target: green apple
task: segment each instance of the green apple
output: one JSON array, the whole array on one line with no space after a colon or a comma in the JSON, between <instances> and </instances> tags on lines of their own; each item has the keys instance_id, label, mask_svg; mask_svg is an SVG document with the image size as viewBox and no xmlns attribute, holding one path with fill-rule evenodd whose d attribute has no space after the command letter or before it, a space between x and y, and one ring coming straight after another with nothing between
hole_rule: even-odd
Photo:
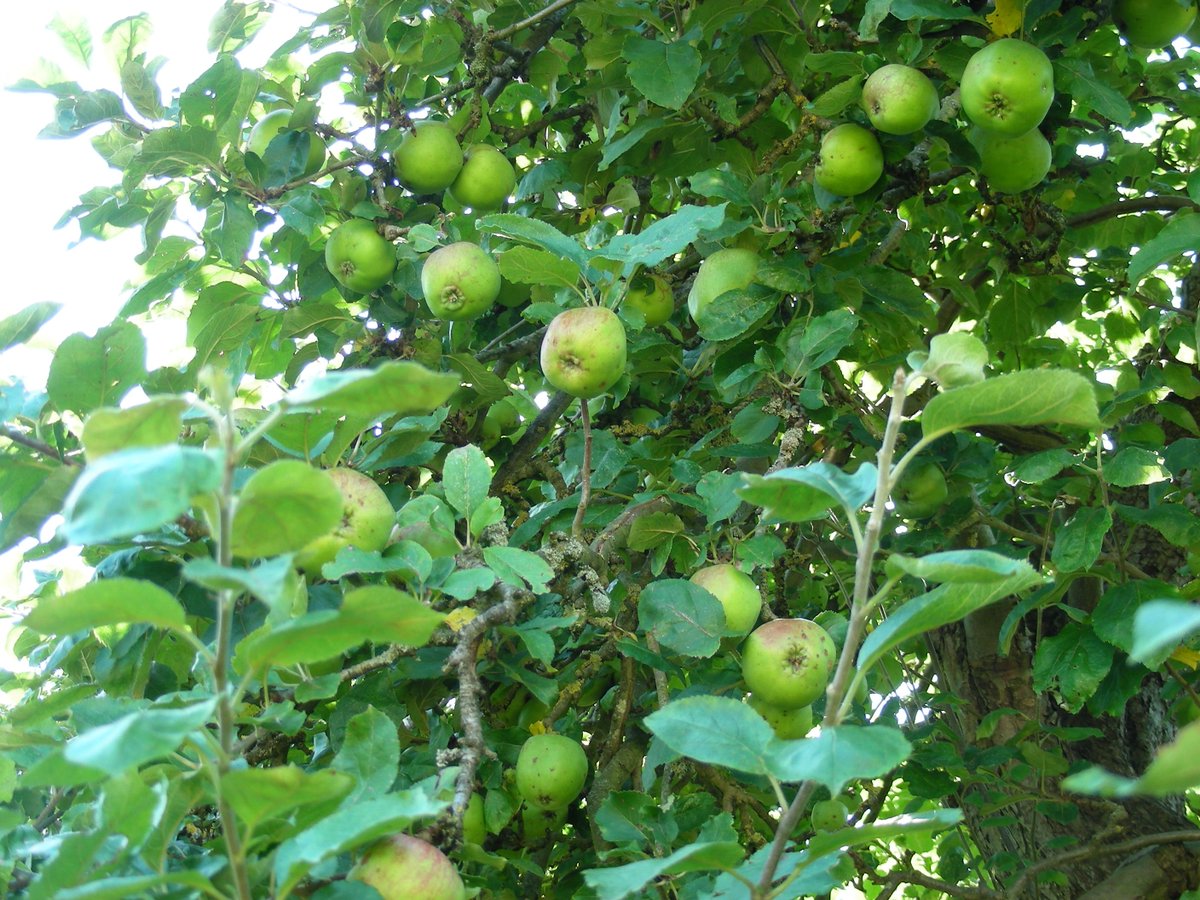
<instances>
[{"instance_id":1,"label":"green apple","mask_svg":"<svg viewBox=\"0 0 1200 900\"><path fill-rule=\"evenodd\" d=\"M731 564L718 564L701 568L689 578L692 583L708 591L721 603L725 613L727 632L739 638L750 633L758 619L762 604L762 597L753 580Z\"/></svg>"},{"instance_id":2,"label":"green apple","mask_svg":"<svg viewBox=\"0 0 1200 900\"><path fill-rule=\"evenodd\" d=\"M499 209L513 192L516 182L516 175L513 166L500 150L490 145L478 144L468 148L464 164L450 187L450 193L459 203L476 211L486 211Z\"/></svg>"},{"instance_id":3,"label":"green apple","mask_svg":"<svg viewBox=\"0 0 1200 900\"><path fill-rule=\"evenodd\" d=\"M1043 181L1050 169L1052 162L1052 149L1050 144L1037 128L1016 137L1005 137L974 127L968 136L980 154L981 161L980 172L987 180L988 188L995 193L1014 194L1028 190Z\"/></svg>"},{"instance_id":4,"label":"green apple","mask_svg":"<svg viewBox=\"0 0 1200 900\"><path fill-rule=\"evenodd\" d=\"M288 126L293 111L286 109L278 109L267 114L252 127L247 140L247 150L264 160L269 146L273 139L288 130ZM325 162L327 151L326 145L318 135L310 133L310 139L303 174L308 177L319 171Z\"/></svg>"},{"instance_id":5,"label":"green apple","mask_svg":"<svg viewBox=\"0 0 1200 900\"><path fill-rule=\"evenodd\" d=\"M814 172L814 180L822 188L832 194L845 197L854 196L870 189L879 179L883 172L883 153L878 141L872 132L854 123L845 123L835 127L825 134L821 142L819 159Z\"/></svg>"},{"instance_id":6,"label":"green apple","mask_svg":"<svg viewBox=\"0 0 1200 900\"><path fill-rule=\"evenodd\" d=\"M585 751L579 742L563 735L551 734L538 734L527 739L519 752L516 768L516 786L528 805L545 810L555 810L564 808L578 797L582 790L588 773L589 766Z\"/></svg>"},{"instance_id":7,"label":"green apple","mask_svg":"<svg viewBox=\"0 0 1200 900\"><path fill-rule=\"evenodd\" d=\"M967 63L960 82L960 94L962 109L971 122L986 131L1009 137L1019 136L1037 127L1045 117L1054 98L1053 69L1050 60L1038 47L1017 39L1006 38L988 45L974 54Z\"/></svg>"},{"instance_id":8,"label":"green apple","mask_svg":"<svg viewBox=\"0 0 1200 900\"><path fill-rule=\"evenodd\" d=\"M440 850L427 842L406 834L397 834L376 843L346 877L372 886L385 900L463 900L466 895L465 887L455 866Z\"/></svg>"},{"instance_id":9,"label":"green apple","mask_svg":"<svg viewBox=\"0 0 1200 900\"><path fill-rule=\"evenodd\" d=\"M717 251L703 260L698 270L687 299L689 312L694 321L717 297L730 291L747 289L752 284L760 262L757 253L747 248L726 248Z\"/></svg>"},{"instance_id":10,"label":"green apple","mask_svg":"<svg viewBox=\"0 0 1200 900\"><path fill-rule=\"evenodd\" d=\"M1197 3L1193 0L1116 0L1112 9L1113 19L1122 36L1134 47L1152 49L1162 48L1187 32L1197 17Z\"/></svg>"},{"instance_id":11,"label":"green apple","mask_svg":"<svg viewBox=\"0 0 1200 900\"><path fill-rule=\"evenodd\" d=\"M295 564L304 571L318 573L325 564L333 559L342 548L348 546L367 551L382 551L387 544L395 519L395 512L387 496L374 480L363 474L348 468L334 468L327 472L341 493L343 500L343 513L341 521L331 532L310 542L296 555Z\"/></svg>"},{"instance_id":12,"label":"green apple","mask_svg":"<svg viewBox=\"0 0 1200 900\"><path fill-rule=\"evenodd\" d=\"M937 464L929 460L917 460L906 467L894 489L893 496L897 513L904 518L927 518L935 514L946 501L949 493L945 476Z\"/></svg>"},{"instance_id":13,"label":"green apple","mask_svg":"<svg viewBox=\"0 0 1200 900\"><path fill-rule=\"evenodd\" d=\"M921 71L912 67L890 63L878 69L869 76L863 87L861 103L873 127L880 132L895 135L909 134L920 130L937 114L939 107L937 91L930 79Z\"/></svg>"},{"instance_id":14,"label":"green apple","mask_svg":"<svg viewBox=\"0 0 1200 900\"><path fill-rule=\"evenodd\" d=\"M566 821L567 810L566 806L556 809L544 809L533 806L526 805L522 807L522 835L526 846L531 847L542 845L557 838L561 834Z\"/></svg>"},{"instance_id":15,"label":"green apple","mask_svg":"<svg viewBox=\"0 0 1200 900\"><path fill-rule=\"evenodd\" d=\"M488 835L485 820L483 799L476 793L472 793L463 816L463 837L465 841L475 844L482 844Z\"/></svg>"},{"instance_id":16,"label":"green apple","mask_svg":"<svg viewBox=\"0 0 1200 900\"><path fill-rule=\"evenodd\" d=\"M828 633L813 621L800 618L780 618L761 625L748 636L742 648L742 674L748 689L762 701L783 709L795 709L810 705L824 693L836 661L836 648Z\"/></svg>"},{"instance_id":17,"label":"green apple","mask_svg":"<svg viewBox=\"0 0 1200 900\"><path fill-rule=\"evenodd\" d=\"M403 138L393 157L394 168L398 180L415 194L431 194L443 191L454 182L464 164L463 153L453 128L445 122L418 122Z\"/></svg>"},{"instance_id":18,"label":"green apple","mask_svg":"<svg viewBox=\"0 0 1200 900\"><path fill-rule=\"evenodd\" d=\"M540 364L546 380L554 387L576 397L586 399L598 396L609 390L624 374L627 357L627 347L624 326L613 311L604 307L590 306L565 310L552 320L542 340L540 351Z\"/></svg>"},{"instance_id":19,"label":"green apple","mask_svg":"<svg viewBox=\"0 0 1200 900\"><path fill-rule=\"evenodd\" d=\"M380 287L389 281L396 264L395 248L377 232L375 226L371 221L356 218L339 225L330 235L325 246L325 260L328 270L339 283L350 290L360 293L368 293Z\"/></svg>"},{"instance_id":20,"label":"green apple","mask_svg":"<svg viewBox=\"0 0 1200 900\"><path fill-rule=\"evenodd\" d=\"M784 740L797 740L806 737L813 724L813 714L811 706L788 709L772 705L751 694L748 699L749 705L770 724L777 738Z\"/></svg>"},{"instance_id":21,"label":"green apple","mask_svg":"<svg viewBox=\"0 0 1200 900\"><path fill-rule=\"evenodd\" d=\"M477 318L491 308L500 291L501 279L498 266L489 254L476 244L468 242L456 242L434 251L425 259L420 276L422 290L428 309L439 319L451 321Z\"/></svg>"},{"instance_id":22,"label":"green apple","mask_svg":"<svg viewBox=\"0 0 1200 900\"><path fill-rule=\"evenodd\" d=\"M520 421L518 413L515 407L505 399L501 399L490 406L485 414L482 425L480 442L483 449L488 450L495 446L503 436L510 434L518 427Z\"/></svg>"},{"instance_id":23,"label":"green apple","mask_svg":"<svg viewBox=\"0 0 1200 900\"><path fill-rule=\"evenodd\" d=\"M650 273L643 273L634 278L630 283L623 302L625 306L640 311L647 325L653 327L660 325L669 320L674 311L675 304L670 284L661 275Z\"/></svg>"},{"instance_id":24,"label":"green apple","mask_svg":"<svg viewBox=\"0 0 1200 900\"><path fill-rule=\"evenodd\" d=\"M831 832L845 827L848 813L846 806L837 798L818 801L813 805L810 819L812 827L815 832Z\"/></svg>"}]
</instances>

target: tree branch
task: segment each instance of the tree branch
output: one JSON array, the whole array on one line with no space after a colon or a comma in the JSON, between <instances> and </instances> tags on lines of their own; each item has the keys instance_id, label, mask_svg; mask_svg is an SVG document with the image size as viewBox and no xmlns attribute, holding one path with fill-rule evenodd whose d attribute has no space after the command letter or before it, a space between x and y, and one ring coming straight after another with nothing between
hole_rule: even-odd
<instances>
[{"instance_id":1,"label":"tree branch","mask_svg":"<svg viewBox=\"0 0 1200 900\"><path fill-rule=\"evenodd\" d=\"M1108 219L1130 214L1152 211L1172 211L1184 209L1200 209L1200 204L1188 197L1172 196L1147 196L1136 198L1119 200L1075 215L1066 220L1067 227L1076 227L1088 225Z\"/></svg>"}]
</instances>

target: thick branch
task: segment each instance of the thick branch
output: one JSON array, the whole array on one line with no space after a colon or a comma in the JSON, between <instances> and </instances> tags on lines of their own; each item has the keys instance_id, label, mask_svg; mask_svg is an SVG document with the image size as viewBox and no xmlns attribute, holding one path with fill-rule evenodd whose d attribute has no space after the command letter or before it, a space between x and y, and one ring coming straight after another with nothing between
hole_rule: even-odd
<instances>
[{"instance_id":1,"label":"thick branch","mask_svg":"<svg viewBox=\"0 0 1200 900\"><path fill-rule=\"evenodd\" d=\"M1188 197L1172 196L1148 196L1116 201L1075 215L1067 219L1067 227L1084 226L1108 219L1130 214L1151 211L1172 211L1184 209L1200 209L1200 204Z\"/></svg>"}]
</instances>

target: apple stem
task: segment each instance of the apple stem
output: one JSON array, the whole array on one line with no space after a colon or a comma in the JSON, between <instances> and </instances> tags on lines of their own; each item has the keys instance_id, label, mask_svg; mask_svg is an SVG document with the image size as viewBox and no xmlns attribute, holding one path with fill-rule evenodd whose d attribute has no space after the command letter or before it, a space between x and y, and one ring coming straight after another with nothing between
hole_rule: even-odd
<instances>
[{"instance_id":1,"label":"apple stem","mask_svg":"<svg viewBox=\"0 0 1200 900\"><path fill-rule=\"evenodd\" d=\"M583 521L591 494L590 476L592 445L592 439L589 406L587 399L582 399L581 404L582 422L584 439L583 456L580 473L581 485L581 497L572 526L572 536L577 538L581 536Z\"/></svg>"}]
</instances>

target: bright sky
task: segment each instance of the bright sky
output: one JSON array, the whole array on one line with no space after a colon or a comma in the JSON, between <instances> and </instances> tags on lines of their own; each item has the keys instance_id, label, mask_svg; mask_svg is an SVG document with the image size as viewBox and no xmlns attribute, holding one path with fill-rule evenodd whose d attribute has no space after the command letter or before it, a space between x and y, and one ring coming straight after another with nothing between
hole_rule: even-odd
<instances>
[{"instance_id":1,"label":"bright sky","mask_svg":"<svg viewBox=\"0 0 1200 900\"><path fill-rule=\"evenodd\" d=\"M40 332L36 349L17 348L0 356L0 378L14 375L31 384L40 385L54 347L75 330L91 333L112 320L129 294L128 285L139 281L140 271L133 258L141 251L140 232L136 229L104 243L92 240L70 247L80 236L74 223L55 231L54 224L91 187L115 183L119 177L91 148L88 136L65 140L43 140L36 137L53 116L54 98L47 94L28 94L1 90L0 117L9 124L5 144L6 214L0 218L0 247L7 265L0 300L0 319L40 300L64 303L64 309ZM118 89L119 82L100 39L107 25L127 16L148 12L154 27L148 54L168 59L158 78L165 99L203 72L214 61L205 48L209 21L222 4L219 0L57 0L47 4L14 4L5 10L5 28L0 30L0 86L6 87L35 72L39 58L51 59L83 87ZM56 17L86 21L92 26L94 45L91 72L76 66L47 25ZM240 57L245 65L257 65L295 31L296 12L280 3L274 18Z\"/></svg>"}]
</instances>

